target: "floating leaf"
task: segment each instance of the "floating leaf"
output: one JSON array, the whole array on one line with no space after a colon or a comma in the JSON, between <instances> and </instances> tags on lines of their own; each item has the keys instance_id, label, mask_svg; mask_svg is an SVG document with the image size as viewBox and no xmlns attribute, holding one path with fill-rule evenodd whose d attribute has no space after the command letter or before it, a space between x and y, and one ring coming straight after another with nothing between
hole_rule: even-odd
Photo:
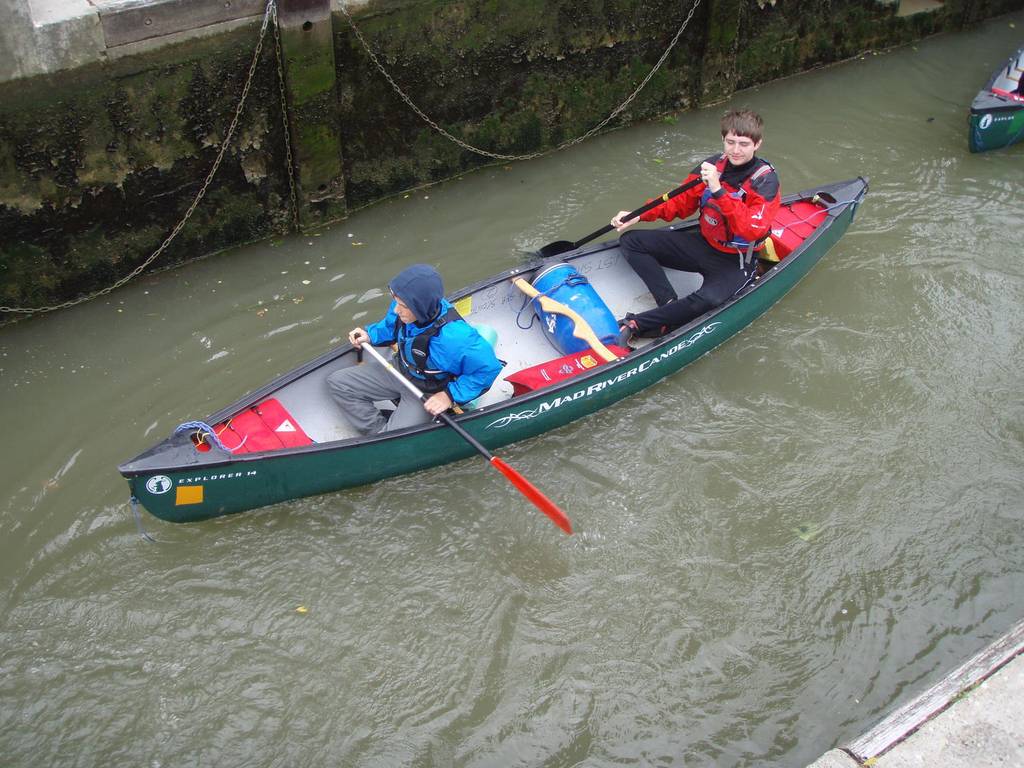
<instances>
[{"instance_id":1,"label":"floating leaf","mask_svg":"<svg viewBox=\"0 0 1024 768\"><path fill-rule=\"evenodd\" d=\"M810 542L820 534L821 528L813 524L807 523L802 523L793 529L795 534L802 540L806 542Z\"/></svg>"}]
</instances>

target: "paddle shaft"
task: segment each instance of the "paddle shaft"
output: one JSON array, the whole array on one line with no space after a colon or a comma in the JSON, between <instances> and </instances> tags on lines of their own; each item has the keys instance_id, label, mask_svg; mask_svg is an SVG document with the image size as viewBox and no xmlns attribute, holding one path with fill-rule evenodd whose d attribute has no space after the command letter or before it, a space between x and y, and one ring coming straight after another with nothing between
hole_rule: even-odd
<instances>
[{"instance_id":1,"label":"paddle shaft","mask_svg":"<svg viewBox=\"0 0 1024 768\"><path fill-rule=\"evenodd\" d=\"M616 228L609 224L573 243L568 243L564 241L557 241L541 248L540 252L542 256L551 256L573 250ZM655 199L628 214L622 221L629 221L681 194L686 191L702 183L702 179L698 178L685 183Z\"/></svg>"},{"instance_id":2,"label":"paddle shaft","mask_svg":"<svg viewBox=\"0 0 1024 768\"><path fill-rule=\"evenodd\" d=\"M446 413L442 412L436 416L460 436L493 466L510 480L523 495L548 516L566 533L571 534L572 528L569 519L559 508L525 478L501 459L493 455L477 440L458 424ZM384 358L368 341L356 348L366 350L413 394L417 396L422 402L426 402L430 396L424 393L389 361Z\"/></svg>"},{"instance_id":3,"label":"paddle shaft","mask_svg":"<svg viewBox=\"0 0 1024 768\"><path fill-rule=\"evenodd\" d=\"M362 344L360 348L369 351L372 356L392 373L410 392L418 397L422 402L426 402L430 396L422 392L418 387L399 371L370 344ZM456 422L446 413L442 412L436 416L455 431L486 459L491 462L494 456L478 441Z\"/></svg>"},{"instance_id":4,"label":"paddle shaft","mask_svg":"<svg viewBox=\"0 0 1024 768\"><path fill-rule=\"evenodd\" d=\"M683 184L678 187L633 211L623 218L624 223L629 221L653 209L703 182L702 178L697 178ZM574 248L582 245L614 229L613 225L609 224L578 241L574 244Z\"/></svg>"}]
</instances>

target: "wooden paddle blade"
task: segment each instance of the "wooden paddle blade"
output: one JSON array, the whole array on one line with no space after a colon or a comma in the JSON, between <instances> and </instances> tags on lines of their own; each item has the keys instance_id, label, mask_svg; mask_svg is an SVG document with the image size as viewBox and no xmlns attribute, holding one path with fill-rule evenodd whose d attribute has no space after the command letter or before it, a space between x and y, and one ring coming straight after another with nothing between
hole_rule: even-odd
<instances>
[{"instance_id":1,"label":"wooden paddle blade","mask_svg":"<svg viewBox=\"0 0 1024 768\"><path fill-rule=\"evenodd\" d=\"M556 241L542 247L538 253L543 258L549 258L566 253L572 250L576 247L575 243L568 241Z\"/></svg>"},{"instance_id":2,"label":"wooden paddle blade","mask_svg":"<svg viewBox=\"0 0 1024 768\"><path fill-rule=\"evenodd\" d=\"M490 463L498 470L532 503L545 514L560 528L567 534L572 534L572 527L569 518L547 497L514 469L497 456L491 456Z\"/></svg>"}]
</instances>

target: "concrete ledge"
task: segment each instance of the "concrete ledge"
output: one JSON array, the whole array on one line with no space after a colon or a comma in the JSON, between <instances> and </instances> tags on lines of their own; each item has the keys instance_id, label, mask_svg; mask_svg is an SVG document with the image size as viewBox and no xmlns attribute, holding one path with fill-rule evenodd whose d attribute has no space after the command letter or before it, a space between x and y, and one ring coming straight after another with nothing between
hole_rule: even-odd
<instances>
[{"instance_id":1,"label":"concrete ledge","mask_svg":"<svg viewBox=\"0 0 1024 768\"><path fill-rule=\"evenodd\" d=\"M865 735L847 745L846 749L863 761L882 754L945 708L964 692L993 673L1024 650L1024 621L1019 621L1008 633L963 664L934 686L891 714Z\"/></svg>"},{"instance_id":2,"label":"concrete ledge","mask_svg":"<svg viewBox=\"0 0 1024 768\"><path fill-rule=\"evenodd\" d=\"M83 17L90 16L94 18L97 14L96 9L86 0L29 0L27 4L33 23L37 26L44 26L72 22Z\"/></svg>"},{"instance_id":3,"label":"concrete ledge","mask_svg":"<svg viewBox=\"0 0 1024 768\"><path fill-rule=\"evenodd\" d=\"M41 64L45 71L68 69L92 62L100 58L105 47L103 35L96 10L85 0L33 0L31 5L35 40Z\"/></svg>"},{"instance_id":4,"label":"concrete ledge","mask_svg":"<svg viewBox=\"0 0 1024 768\"><path fill-rule=\"evenodd\" d=\"M853 768L866 765L883 768L942 765L946 768L979 768L983 766L1024 765L1024 721L1018 716L1024 707L1024 630L1024 619L1016 624L1001 638L987 647L926 691L892 713L864 735L839 748L831 750L808 767L813 768Z\"/></svg>"},{"instance_id":5,"label":"concrete ledge","mask_svg":"<svg viewBox=\"0 0 1024 768\"><path fill-rule=\"evenodd\" d=\"M952 703L950 707L926 723L909 737L869 763L876 768L915 768L919 766L942 766L946 768L992 768L1024 765L1024 720L1020 716L1024 694L1024 659L1018 657Z\"/></svg>"},{"instance_id":6,"label":"concrete ledge","mask_svg":"<svg viewBox=\"0 0 1024 768\"><path fill-rule=\"evenodd\" d=\"M97 11L85 0L8 0L0 0L0 15L5 21L0 27L0 82L71 68L92 62L102 57L105 45Z\"/></svg>"},{"instance_id":7,"label":"concrete ledge","mask_svg":"<svg viewBox=\"0 0 1024 768\"><path fill-rule=\"evenodd\" d=\"M861 764L845 752L840 749L833 749L811 764L808 768L860 768Z\"/></svg>"},{"instance_id":8,"label":"concrete ledge","mask_svg":"<svg viewBox=\"0 0 1024 768\"><path fill-rule=\"evenodd\" d=\"M263 17L267 0L91 0L0 0L0 18L4 18L4 24L0 25L0 82L70 69L105 59L118 57L228 30Z\"/></svg>"}]
</instances>

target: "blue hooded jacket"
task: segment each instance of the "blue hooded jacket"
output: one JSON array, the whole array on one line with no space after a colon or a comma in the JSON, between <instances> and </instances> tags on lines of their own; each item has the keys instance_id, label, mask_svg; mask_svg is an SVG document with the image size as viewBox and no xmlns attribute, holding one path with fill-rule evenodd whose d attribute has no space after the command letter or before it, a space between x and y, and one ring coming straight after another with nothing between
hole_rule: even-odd
<instances>
[{"instance_id":1,"label":"blue hooded jacket","mask_svg":"<svg viewBox=\"0 0 1024 768\"><path fill-rule=\"evenodd\" d=\"M446 372L452 376L445 389L454 403L464 404L475 399L488 390L503 367L489 344L467 321L446 322L430 341L427 368ZM407 361L413 359L411 347L414 337L432 327L434 320L448 312L452 305L443 297L443 284L440 276L434 268L423 264L415 264L400 272L389 284L390 291L405 303L416 317L417 323L403 324L396 314L393 300L384 319L367 326L366 330L374 346L398 343ZM410 369L407 374L415 381L421 379Z\"/></svg>"}]
</instances>

